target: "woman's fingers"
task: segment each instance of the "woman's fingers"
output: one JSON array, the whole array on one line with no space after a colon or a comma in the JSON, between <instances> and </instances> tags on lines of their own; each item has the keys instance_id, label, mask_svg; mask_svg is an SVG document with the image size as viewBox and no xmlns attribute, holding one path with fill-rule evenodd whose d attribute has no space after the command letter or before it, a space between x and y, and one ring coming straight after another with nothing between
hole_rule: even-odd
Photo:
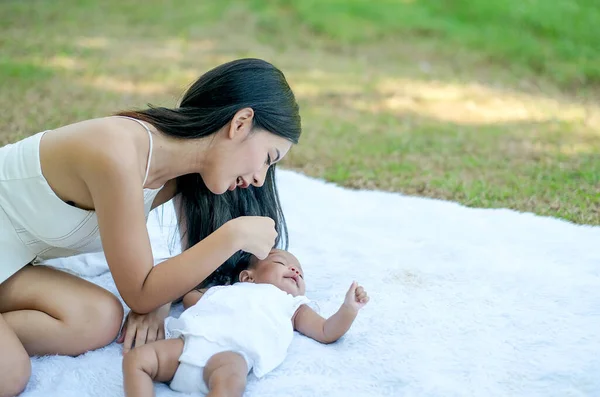
<instances>
[{"instance_id":1,"label":"woman's fingers","mask_svg":"<svg viewBox=\"0 0 600 397\"><path fill-rule=\"evenodd\" d=\"M149 328L147 334L146 343L150 343L156 341L158 337L158 328Z\"/></svg>"},{"instance_id":2,"label":"woman's fingers","mask_svg":"<svg viewBox=\"0 0 600 397\"><path fill-rule=\"evenodd\" d=\"M119 335L116 342L120 344L124 342L126 332L127 328L126 326L123 326Z\"/></svg>"},{"instance_id":3,"label":"woman's fingers","mask_svg":"<svg viewBox=\"0 0 600 397\"><path fill-rule=\"evenodd\" d=\"M148 336L148 331L149 331L147 327L138 327L137 330L135 337L135 347L137 347L141 346L145 344Z\"/></svg>"},{"instance_id":4,"label":"woman's fingers","mask_svg":"<svg viewBox=\"0 0 600 397\"><path fill-rule=\"evenodd\" d=\"M126 354L131 349L136 335L136 331L137 331L135 327L127 327L126 330L124 338L123 347L123 354Z\"/></svg>"}]
</instances>

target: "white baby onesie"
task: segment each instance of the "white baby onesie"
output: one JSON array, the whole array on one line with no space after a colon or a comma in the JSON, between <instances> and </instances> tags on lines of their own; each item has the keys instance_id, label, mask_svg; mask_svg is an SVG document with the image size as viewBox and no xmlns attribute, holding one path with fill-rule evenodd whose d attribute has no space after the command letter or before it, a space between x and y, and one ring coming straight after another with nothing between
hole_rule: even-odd
<instances>
[{"instance_id":1,"label":"white baby onesie","mask_svg":"<svg viewBox=\"0 0 600 397\"><path fill-rule=\"evenodd\" d=\"M208 392L202 378L203 368L211 357L219 352L228 351L237 352L245 358L248 365L248 371L253 370L255 375L260 378L281 364L285 358L289 346L293 338L293 327L291 319L299 306L311 302L304 296L293 296L270 284L258 284L241 282L228 286L218 286L210 288L195 305L184 311L178 319L168 317L165 323L166 338L184 337L184 348L179 360L181 364L177 371L183 370L190 375L190 366L195 367L194 371L201 379L183 379L183 373L175 375L171 386L174 390L188 392ZM183 387L187 390L176 390Z\"/></svg>"}]
</instances>

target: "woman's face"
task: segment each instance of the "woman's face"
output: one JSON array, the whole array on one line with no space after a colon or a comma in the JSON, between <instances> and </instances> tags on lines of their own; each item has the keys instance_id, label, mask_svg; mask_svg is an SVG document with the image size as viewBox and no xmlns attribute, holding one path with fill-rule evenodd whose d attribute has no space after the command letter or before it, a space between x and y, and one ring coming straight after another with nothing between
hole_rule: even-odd
<instances>
[{"instance_id":1,"label":"woman's face","mask_svg":"<svg viewBox=\"0 0 600 397\"><path fill-rule=\"evenodd\" d=\"M204 181L209 190L215 194L222 194L229 190L240 188L246 188L251 185L258 187L263 185L269 166L278 162L287 154L293 144L286 139L264 130L252 129L252 121L253 113L252 109L244 109L238 112L228 127L218 133L208 158L208 163L202 175Z\"/></svg>"}]
</instances>

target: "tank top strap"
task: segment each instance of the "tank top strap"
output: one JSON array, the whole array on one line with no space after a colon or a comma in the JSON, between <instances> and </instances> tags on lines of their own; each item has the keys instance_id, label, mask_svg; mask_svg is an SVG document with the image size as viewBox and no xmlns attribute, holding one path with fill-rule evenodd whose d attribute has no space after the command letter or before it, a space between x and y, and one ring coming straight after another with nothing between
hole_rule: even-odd
<instances>
[{"instance_id":1,"label":"tank top strap","mask_svg":"<svg viewBox=\"0 0 600 397\"><path fill-rule=\"evenodd\" d=\"M142 126L144 127L148 134L149 140L149 151L147 159L147 165L146 167L144 181L142 186L145 186L148 177L152 159L153 145L153 139L152 134L149 128L145 123L138 119L126 116L117 116L124 118L132 120L138 123Z\"/></svg>"}]
</instances>

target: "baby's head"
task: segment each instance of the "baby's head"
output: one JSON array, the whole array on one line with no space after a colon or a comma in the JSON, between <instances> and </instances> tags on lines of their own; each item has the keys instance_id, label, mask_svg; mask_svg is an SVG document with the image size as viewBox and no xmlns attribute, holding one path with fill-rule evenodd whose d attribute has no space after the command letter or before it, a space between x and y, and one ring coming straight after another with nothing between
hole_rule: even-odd
<instances>
[{"instance_id":1,"label":"baby's head","mask_svg":"<svg viewBox=\"0 0 600 397\"><path fill-rule=\"evenodd\" d=\"M294 296L305 295L305 289L304 274L301 266L297 258L287 251L277 249L273 249L263 261L253 256L249 260L247 268L243 270L239 273L239 281L263 284L271 284L288 293Z\"/></svg>"}]
</instances>

